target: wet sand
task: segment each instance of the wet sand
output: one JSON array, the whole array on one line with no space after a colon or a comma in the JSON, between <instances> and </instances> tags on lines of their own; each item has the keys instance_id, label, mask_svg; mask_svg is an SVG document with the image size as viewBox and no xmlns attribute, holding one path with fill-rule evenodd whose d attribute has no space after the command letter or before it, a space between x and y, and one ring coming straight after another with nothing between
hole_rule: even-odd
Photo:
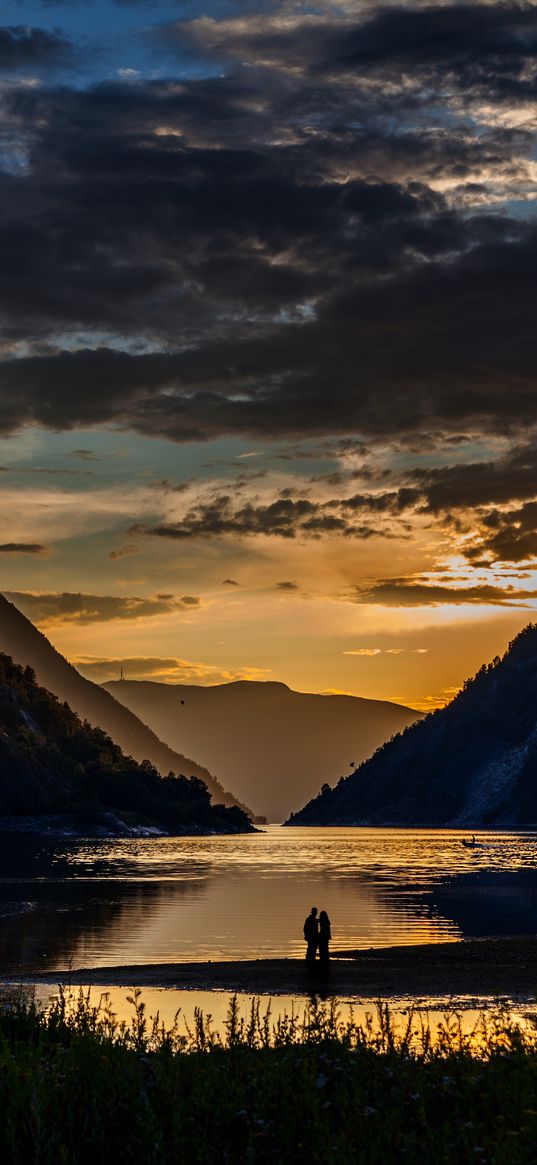
<instances>
[{"instance_id":1,"label":"wet sand","mask_svg":"<svg viewBox=\"0 0 537 1165\"><path fill-rule=\"evenodd\" d=\"M397 997L505 996L511 999L534 999L537 995L537 936L470 940L453 943L340 952L334 951L328 970L324 973L319 966L310 971L301 959L265 959L261 960L137 965L110 967L65 969L9 977L10 981L58 984L171 988L193 990L219 990L256 995L308 995L315 993L337 996L387 999Z\"/></svg>"}]
</instances>

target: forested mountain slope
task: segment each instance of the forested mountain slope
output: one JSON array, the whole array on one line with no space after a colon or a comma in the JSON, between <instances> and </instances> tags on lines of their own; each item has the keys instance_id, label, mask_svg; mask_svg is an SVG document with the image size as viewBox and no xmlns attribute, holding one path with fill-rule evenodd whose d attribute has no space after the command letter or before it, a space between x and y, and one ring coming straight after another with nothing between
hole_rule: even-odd
<instances>
[{"instance_id":1,"label":"forested mountain slope","mask_svg":"<svg viewBox=\"0 0 537 1165\"><path fill-rule=\"evenodd\" d=\"M35 671L38 681L57 696L60 701L66 701L81 718L102 729L129 755L140 761L148 759L163 776L171 771L189 776L194 775L205 782L215 802L230 805L240 804L235 796L225 790L204 766L186 757L181 749L176 750L161 741L150 728L100 686L86 679L56 650L45 636L12 604L0 594L0 651L9 654L18 663L29 666Z\"/></svg>"},{"instance_id":2,"label":"forested mountain slope","mask_svg":"<svg viewBox=\"0 0 537 1165\"><path fill-rule=\"evenodd\" d=\"M519 826L537 823L537 625L530 624L514 639L504 657L482 667L449 705L425 718L382 747L354 773L331 789L327 789L289 819L289 825L336 825L359 824L414 826Z\"/></svg>"},{"instance_id":3,"label":"forested mountain slope","mask_svg":"<svg viewBox=\"0 0 537 1165\"><path fill-rule=\"evenodd\" d=\"M0 820L7 815L30 816L45 814L71 815L83 832L104 826L113 832L138 826L155 827L171 833L233 833L251 831L251 822L240 809L211 805L209 791L200 779L172 776L163 778L147 760L141 765L127 755L101 730L81 721L71 709L38 684L32 669L15 664L9 655L0 654Z\"/></svg>"}]
</instances>

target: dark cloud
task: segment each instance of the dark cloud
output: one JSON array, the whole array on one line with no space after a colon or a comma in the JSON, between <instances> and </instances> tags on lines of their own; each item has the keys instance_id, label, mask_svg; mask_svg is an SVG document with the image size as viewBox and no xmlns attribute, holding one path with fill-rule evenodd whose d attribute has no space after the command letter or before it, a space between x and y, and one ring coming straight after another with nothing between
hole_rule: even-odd
<instances>
[{"instance_id":1,"label":"dark cloud","mask_svg":"<svg viewBox=\"0 0 537 1165\"><path fill-rule=\"evenodd\" d=\"M396 490L392 490L374 494L358 493L337 503L346 511L367 511L371 512L399 514L423 501L424 493L420 488L402 486Z\"/></svg>"},{"instance_id":2,"label":"dark cloud","mask_svg":"<svg viewBox=\"0 0 537 1165\"><path fill-rule=\"evenodd\" d=\"M236 586L240 586L239 585L238 581L232 578L227 578L223 580L222 581L222 585Z\"/></svg>"},{"instance_id":3,"label":"dark cloud","mask_svg":"<svg viewBox=\"0 0 537 1165\"><path fill-rule=\"evenodd\" d=\"M177 440L204 439L227 433L274 436L350 431L387 435L429 428L432 416L447 429L480 423L494 431L535 421L533 374L537 343L530 306L535 298L537 244L534 232L528 228L522 241L477 246L471 254L445 265L432 262L394 275L388 284L358 280L346 286L343 270L338 285L312 321L289 322L282 328L270 322L253 335L207 340L202 350L138 355L104 347L5 361L0 368L2 390L0 425L5 433L28 421L57 426L114 421ZM331 383L330 408L326 405L326 384ZM75 381L80 388L75 396L70 389Z\"/></svg>"},{"instance_id":4,"label":"dark cloud","mask_svg":"<svg viewBox=\"0 0 537 1165\"><path fill-rule=\"evenodd\" d=\"M518 590L512 587L502 587L489 584L481 584L466 586L448 586L402 578L379 580L370 588L356 588L356 598L359 603L376 604L391 607L405 607L471 604L513 606L525 601L537 599L537 590Z\"/></svg>"},{"instance_id":5,"label":"dark cloud","mask_svg":"<svg viewBox=\"0 0 537 1165\"><path fill-rule=\"evenodd\" d=\"M6 596L32 620L42 624L63 623L89 624L119 619L124 620L135 620L193 608L200 605L201 600L193 596L155 596L147 598L82 594L78 593L38 593L15 591L5 591Z\"/></svg>"},{"instance_id":6,"label":"dark cloud","mask_svg":"<svg viewBox=\"0 0 537 1165\"><path fill-rule=\"evenodd\" d=\"M0 172L0 305L8 343L25 340L24 354L0 363L0 433L10 433L31 422L57 429L108 423L181 442L233 434L274 438L349 436L419 439L423 432L517 434L535 422L537 231L530 213L512 213L511 199L531 197L531 134L499 123L507 91L529 101L534 91L536 8L493 4L369 10L359 18L333 19L329 14L279 20L270 12L233 21L205 20L161 29L169 49L189 47L220 61L210 76L78 87L10 86L4 93L4 131L16 140L25 162ZM310 531L356 532L348 511L244 510L195 512L180 526L168 525L153 532L180 539L201 533ZM449 494L463 506L463 474L454 468L409 482L434 514L446 508ZM418 504L416 494L355 501L355 511L397 513ZM470 493L484 497L486 470L474 467L469 474ZM519 465L520 489L531 475Z\"/></svg>"},{"instance_id":7,"label":"dark cloud","mask_svg":"<svg viewBox=\"0 0 537 1165\"><path fill-rule=\"evenodd\" d=\"M244 60L279 68L282 73L298 69L316 76L327 75L332 79L350 74L359 78L389 79L392 86L412 91L426 79L433 88L479 90L511 99L535 95L535 79L526 67L537 58L537 18L534 5L503 3L458 3L452 4L386 5L365 9L361 17L318 16L281 20L268 14L249 21L196 21L168 26L155 34L168 49L175 43L179 51L196 49L205 56Z\"/></svg>"},{"instance_id":8,"label":"dark cloud","mask_svg":"<svg viewBox=\"0 0 537 1165\"><path fill-rule=\"evenodd\" d=\"M277 582L276 588L282 591L287 592L294 592L299 590L298 584L292 581L284 581Z\"/></svg>"},{"instance_id":9,"label":"dark cloud","mask_svg":"<svg viewBox=\"0 0 537 1165\"><path fill-rule=\"evenodd\" d=\"M74 53L72 43L58 32L23 25L13 26L0 26L0 72L17 71L21 69L41 69L65 64L72 60Z\"/></svg>"},{"instance_id":10,"label":"dark cloud","mask_svg":"<svg viewBox=\"0 0 537 1165\"><path fill-rule=\"evenodd\" d=\"M0 544L0 553L17 554L25 554L38 555L47 553L48 547L38 543L17 543L12 542L8 543Z\"/></svg>"},{"instance_id":11,"label":"dark cloud","mask_svg":"<svg viewBox=\"0 0 537 1165\"><path fill-rule=\"evenodd\" d=\"M343 515L331 512L335 507L345 511L346 500L333 499L327 502L314 501L307 498L280 497L266 503L250 502L237 506L231 495L221 494L188 510L182 519L154 526L136 523L127 531L133 536L146 535L179 541L192 539L230 536L245 537L261 535L291 539L296 537L317 538L324 534L331 534L365 538L376 536L390 537L390 529L356 522Z\"/></svg>"},{"instance_id":12,"label":"dark cloud","mask_svg":"<svg viewBox=\"0 0 537 1165\"><path fill-rule=\"evenodd\" d=\"M190 510L180 522L148 527L137 524L129 530L131 534L145 534L177 540L184 540L193 538L231 535L246 536L262 534L289 538L293 538L306 519L315 512L315 504L305 499L296 501L281 499L266 505L256 505L249 503L235 509L230 495L219 495L211 501Z\"/></svg>"},{"instance_id":13,"label":"dark cloud","mask_svg":"<svg viewBox=\"0 0 537 1165\"><path fill-rule=\"evenodd\" d=\"M508 453L494 461L488 460L477 462L460 462L445 466L413 471L412 478L416 495L421 496L426 509L434 514L457 509L471 509L492 504L503 504L532 497L537 493L537 444L525 443L513 447ZM399 494L403 498L406 492L400 489Z\"/></svg>"},{"instance_id":14,"label":"dark cloud","mask_svg":"<svg viewBox=\"0 0 537 1165\"><path fill-rule=\"evenodd\" d=\"M537 557L537 501L530 501L520 507L504 511L493 510L481 515L481 532L474 544L469 546L465 552L468 559L474 563L484 557L494 562L519 562Z\"/></svg>"},{"instance_id":15,"label":"dark cloud","mask_svg":"<svg viewBox=\"0 0 537 1165\"><path fill-rule=\"evenodd\" d=\"M112 560L120 559L127 556L131 556L139 552L139 548L133 544L129 544L118 549L110 551L108 557Z\"/></svg>"},{"instance_id":16,"label":"dark cloud","mask_svg":"<svg viewBox=\"0 0 537 1165\"><path fill-rule=\"evenodd\" d=\"M473 565L487 565L493 562L520 562L537 557L537 447L533 441L513 447L496 461L458 462L442 466L414 469L407 474L411 484L373 494L360 493L346 499L331 502L344 512L377 513L387 515L402 515L407 511L433 515L457 532L464 532L467 536L460 550Z\"/></svg>"},{"instance_id":17,"label":"dark cloud","mask_svg":"<svg viewBox=\"0 0 537 1165\"><path fill-rule=\"evenodd\" d=\"M440 67L453 73L466 88L482 85L488 89L492 86L511 97L518 91L525 95L534 92L532 82L525 75L524 64L537 58L537 13L533 5L504 3L494 4L465 3L445 5L426 5L414 8L386 7L351 30L338 30L332 38L328 38L321 52L325 68L350 67L359 69L398 66L429 73Z\"/></svg>"},{"instance_id":18,"label":"dark cloud","mask_svg":"<svg viewBox=\"0 0 537 1165\"><path fill-rule=\"evenodd\" d=\"M406 513L430 514L457 532L467 534L460 550L473 565L487 565L491 562L519 562L537 557L537 453L537 446L532 442L514 446L495 461L463 462L412 470L405 475L412 484L373 493L357 493L345 499L335 499L324 505L338 509L341 514L376 514L401 518Z\"/></svg>"}]
</instances>

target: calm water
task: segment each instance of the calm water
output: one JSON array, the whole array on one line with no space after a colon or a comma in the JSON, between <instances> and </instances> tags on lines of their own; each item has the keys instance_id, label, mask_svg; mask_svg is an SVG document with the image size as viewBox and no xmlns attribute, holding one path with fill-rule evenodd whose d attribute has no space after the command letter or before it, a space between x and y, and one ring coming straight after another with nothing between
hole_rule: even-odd
<instances>
[{"instance_id":1,"label":"calm water","mask_svg":"<svg viewBox=\"0 0 537 1165\"><path fill-rule=\"evenodd\" d=\"M106 965L303 955L302 923L312 904L327 910L331 918L335 950L456 940L469 935L532 933L537 931L537 833L479 833L477 850L464 850L461 831L338 829L283 829L273 826L263 833L247 837L40 842L2 837L0 844L0 962L3 972Z\"/></svg>"}]
</instances>

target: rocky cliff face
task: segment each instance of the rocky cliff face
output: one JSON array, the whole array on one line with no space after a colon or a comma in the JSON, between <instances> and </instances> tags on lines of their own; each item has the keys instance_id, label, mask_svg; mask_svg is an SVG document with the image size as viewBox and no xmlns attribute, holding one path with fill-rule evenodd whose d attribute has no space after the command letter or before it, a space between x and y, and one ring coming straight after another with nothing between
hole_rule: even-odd
<instances>
[{"instance_id":1,"label":"rocky cliff face","mask_svg":"<svg viewBox=\"0 0 537 1165\"><path fill-rule=\"evenodd\" d=\"M287 821L292 825L343 825L357 824L412 826L523 826L537 823L537 626L529 624L511 644L504 657L482 667L473 680L467 682L451 704L420 721L382 747L352 775L318 796Z\"/></svg>"}]
</instances>

